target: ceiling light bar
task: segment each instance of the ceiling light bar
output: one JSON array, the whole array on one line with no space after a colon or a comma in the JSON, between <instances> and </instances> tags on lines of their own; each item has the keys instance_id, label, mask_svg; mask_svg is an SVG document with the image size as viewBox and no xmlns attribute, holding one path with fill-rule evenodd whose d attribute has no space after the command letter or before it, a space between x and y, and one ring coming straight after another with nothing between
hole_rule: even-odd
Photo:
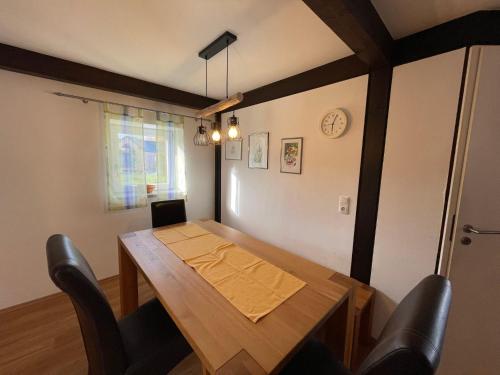
<instances>
[{"instance_id":1,"label":"ceiling light bar","mask_svg":"<svg viewBox=\"0 0 500 375\"><path fill-rule=\"evenodd\" d=\"M240 103L243 99L243 95L240 91L226 99L220 101L212 105L201 110L196 113L196 117L201 118L205 118L215 113L223 111L226 109L236 105Z\"/></svg>"},{"instance_id":2,"label":"ceiling light bar","mask_svg":"<svg viewBox=\"0 0 500 375\"><path fill-rule=\"evenodd\" d=\"M237 36L228 31L224 33L199 52L199 57L207 60L215 55L237 40Z\"/></svg>"}]
</instances>

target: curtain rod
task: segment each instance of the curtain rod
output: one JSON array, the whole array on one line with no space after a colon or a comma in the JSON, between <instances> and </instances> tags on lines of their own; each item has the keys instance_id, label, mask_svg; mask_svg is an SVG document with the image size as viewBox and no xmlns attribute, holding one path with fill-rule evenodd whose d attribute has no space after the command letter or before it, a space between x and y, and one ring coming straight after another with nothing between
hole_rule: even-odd
<instances>
[{"instance_id":1,"label":"curtain rod","mask_svg":"<svg viewBox=\"0 0 500 375\"><path fill-rule=\"evenodd\" d=\"M117 105L134 108L144 110L155 112L165 113L170 115L179 116L185 117L197 120L200 119L197 117L183 114L179 114L165 111L158 110L149 108L141 107L125 104L113 102L105 101L97 99L68 94L60 92L51 93L57 96L80 100L84 103L93 102L104 104L108 104ZM212 123L212 120L205 119L203 120Z\"/></svg>"}]
</instances>

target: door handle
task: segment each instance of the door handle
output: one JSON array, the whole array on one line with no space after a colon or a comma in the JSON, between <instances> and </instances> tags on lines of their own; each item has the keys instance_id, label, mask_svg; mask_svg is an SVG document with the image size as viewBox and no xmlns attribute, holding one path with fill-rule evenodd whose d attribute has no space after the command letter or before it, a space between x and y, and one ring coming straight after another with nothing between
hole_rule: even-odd
<instances>
[{"instance_id":1,"label":"door handle","mask_svg":"<svg viewBox=\"0 0 500 375\"><path fill-rule=\"evenodd\" d=\"M490 230L482 230L476 229L471 225L467 224L463 226L463 230L465 233L484 234L500 234L500 231Z\"/></svg>"}]
</instances>

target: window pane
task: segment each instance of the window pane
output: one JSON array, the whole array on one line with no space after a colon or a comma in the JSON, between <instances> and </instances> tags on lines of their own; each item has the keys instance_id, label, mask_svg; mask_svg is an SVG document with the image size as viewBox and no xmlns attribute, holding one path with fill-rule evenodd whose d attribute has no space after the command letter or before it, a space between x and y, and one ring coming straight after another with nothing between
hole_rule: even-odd
<instances>
[{"instance_id":1,"label":"window pane","mask_svg":"<svg viewBox=\"0 0 500 375\"><path fill-rule=\"evenodd\" d=\"M146 186L157 199L167 199L184 198L186 194L185 173L183 128L182 117L176 117L176 123L169 121L158 121L154 124L144 123L141 115L129 116L105 112L107 164L108 182L108 205L110 209L120 209L146 206Z\"/></svg>"},{"instance_id":2,"label":"window pane","mask_svg":"<svg viewBox=\"0 0 500 375\"><path fill-rule=\"evenodd\" d=\"M105 114L106 132L107 165L108 181L108 205L109 209L118 209L140 207L146 205L145 189L143 139L142 118L108 113Z\"/></svg>"}]
</instances>

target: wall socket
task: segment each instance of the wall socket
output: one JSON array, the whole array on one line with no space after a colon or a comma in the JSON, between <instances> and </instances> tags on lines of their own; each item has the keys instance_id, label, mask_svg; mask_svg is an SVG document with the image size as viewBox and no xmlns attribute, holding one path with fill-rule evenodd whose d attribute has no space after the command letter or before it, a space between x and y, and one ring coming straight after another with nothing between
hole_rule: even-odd
<instances>
[{"instance_id":1,"label":"wall socket","mask_svg":"<svg viewBox=\"0 0 500 375\"><path fill-rule=\"evenodd\" d=\"M342 214L347 215L349 214L350 198L349 196L339 196L338 211Z\"/></svg>"}]
</instances>

